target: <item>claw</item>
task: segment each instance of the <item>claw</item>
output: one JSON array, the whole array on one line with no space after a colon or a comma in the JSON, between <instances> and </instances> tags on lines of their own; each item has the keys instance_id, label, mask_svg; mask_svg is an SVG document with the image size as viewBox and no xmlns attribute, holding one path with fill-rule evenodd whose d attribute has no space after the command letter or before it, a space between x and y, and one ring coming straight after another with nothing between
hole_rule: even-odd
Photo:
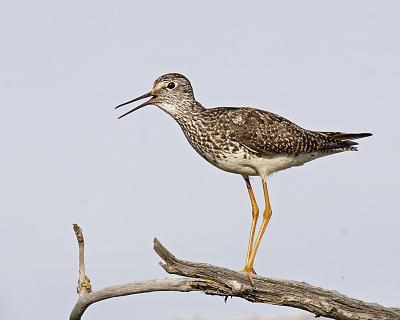
<instances>
[{"instance_id":1,"label":"claw","mask_svg":"<svg viewBox=\"0 0 400 320\"><path fill-rule=\"evenodd\" d=\"M254 287L254 282L253 275L257 275L257 274L253 267L247 266L245 266L243 270L240 271L246 273L246 275L247 275L252 286Z\"/></svg>"}]
</instances>

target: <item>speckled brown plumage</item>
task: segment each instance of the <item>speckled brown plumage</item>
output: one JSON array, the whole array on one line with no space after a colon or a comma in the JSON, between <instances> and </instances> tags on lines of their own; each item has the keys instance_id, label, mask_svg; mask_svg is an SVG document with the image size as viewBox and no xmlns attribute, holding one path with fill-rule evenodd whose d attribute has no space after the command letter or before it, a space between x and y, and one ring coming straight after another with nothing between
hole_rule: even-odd
<instances>
[{"instance_id":1,"label":"speckled brown plumage","mask_svg":"<svg viewBox=\"0 0 400 320\"><path fill-rule=\"evenodd\" d=\"M182 129L188 141L201 156L214 165L224 170L245 175L265 175L294 166L298 166L304 163L323 156L344 151L355 151L357 143L351 140L371 135L369 133L353 134L337 132L320 132L307 130L280 116L270 112L249 107L225 107L205 108L195 100L192 86L187 78L179 74L171 73L162 76L155 81L151 92L144 96L153 97L135 109L150 104L156 105L171 115L178 123ZM250 163L256 159L277 159L278 165L269 165L268 160L264 164L259 161L253 165ZM173 84L173 88L169 89L168 86Z\"/></svg>"},{"instance_id":2,"label":"speckled brown plumage","mask_svg":"<svg viewBox=\"0 0 400 320\"><path fill-rule=\"evenodd\" d=\"M171 73L162 76L154 82L152 90L148 93L118 106L117 108L144 98L151 97L148 101L120 116L120 118L138 109L151 104L157 106L172 116L178 123L191 146L205 159L218 168L230 172L240 174L244 177L252 206L252 222L245 266L243 271L247 273L251 282L255 272L253 266L256 254L272 213L269 198L266 180L266 176L275 172L296 166L300 166L305 163L324 156L345 151L355 151L357 143L352 140L372 135L368 133L319 132L307 130L280 116L273 113L249 107L225 107L205 108L195 100L192 87L188 79L182 75L175 73ZM254 239L258 216L258 208L250 182L249 176L260 176L262 180L265 206L262 223L256 238Z\"/></svg>"}]
</instances>

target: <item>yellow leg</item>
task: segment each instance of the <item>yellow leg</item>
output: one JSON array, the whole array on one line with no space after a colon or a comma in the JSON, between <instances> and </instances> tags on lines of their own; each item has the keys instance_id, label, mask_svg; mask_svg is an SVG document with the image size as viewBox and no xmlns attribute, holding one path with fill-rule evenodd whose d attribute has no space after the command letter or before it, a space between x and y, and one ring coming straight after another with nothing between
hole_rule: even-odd
<instances>
[{"instance_id":1,"label":"yellow leg","mask_svg":"<svg viewBox=\"0 0 400 320\"><path fill-rule=\"evenodd\" d=\"M248 267L252 269L253 269L254 262L260 243L265 231L270 219L272 215L272 211L270 203L267 185L265 178L262 178L263 189L265 201L265 209L263 215L263 220L252 250L249 260L249 262Z\"/></svg>"},{"instance_id":2,"label":"yellow leg","mask_svg":"<svg viewBox=\"0 0 400 320\"><path fill-rule=\"evenodd\" d=\"M244 269L243 271L247 273L251 282L253 283L252 278L252 274L256 274L255 270L250 266L250 259L253 248L255 230L256 228L257 222L259 215L259 209L255 198L249 178L247 177L248 178L244 178L246 183L247 188L251 202L252 208L252 222L249 239L248 246L247 256L245 264Z\"/></svg>"}]
</instances>

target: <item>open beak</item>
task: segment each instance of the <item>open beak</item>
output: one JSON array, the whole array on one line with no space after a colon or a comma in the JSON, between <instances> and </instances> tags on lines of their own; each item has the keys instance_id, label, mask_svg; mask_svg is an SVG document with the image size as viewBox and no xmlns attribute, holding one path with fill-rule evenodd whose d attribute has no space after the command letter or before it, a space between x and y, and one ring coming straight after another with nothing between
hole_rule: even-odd
<instances>
[{"instance_id":1,"label":"open beak","mask_svg":"<svg viewBox=\"0 0 400 320\"><path fill-rule=\"evenodd\" d=\"M153 97L153 94L150 92L147 93L134 99L119 105L114 108L117 109L128 104L144 99L144 98ZM152 99L151 99L147 101L134 108L122 115L117 118L119 119L141 108L147 105L153 104L152 103Z\"/></svg>"}]
</instances>

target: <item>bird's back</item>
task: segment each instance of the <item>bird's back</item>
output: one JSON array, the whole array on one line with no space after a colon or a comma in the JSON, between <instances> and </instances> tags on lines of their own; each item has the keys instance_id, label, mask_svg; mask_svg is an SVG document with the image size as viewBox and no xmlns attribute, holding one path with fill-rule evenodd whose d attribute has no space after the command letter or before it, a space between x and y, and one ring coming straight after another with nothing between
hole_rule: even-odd
<instances>
[{"instance_id":1,"label":"bird's back","mask_svg":"<svg viewBox=\"0 0 400 320\"><path fill-rule=\"evenodd\" d=\"M261 154L297 154L317 152L327 153L351 150L357 150L354 146L358 144L351 140L372 135L368 133L353 134L337 132L320 132L307 130L280 116L270 112L249 107L218 107L204 110L206 114L213 115L212 118L220 118L217 122L228 132L231 139L236 141L253 152Z\"/></svg>"}]
</instances>

